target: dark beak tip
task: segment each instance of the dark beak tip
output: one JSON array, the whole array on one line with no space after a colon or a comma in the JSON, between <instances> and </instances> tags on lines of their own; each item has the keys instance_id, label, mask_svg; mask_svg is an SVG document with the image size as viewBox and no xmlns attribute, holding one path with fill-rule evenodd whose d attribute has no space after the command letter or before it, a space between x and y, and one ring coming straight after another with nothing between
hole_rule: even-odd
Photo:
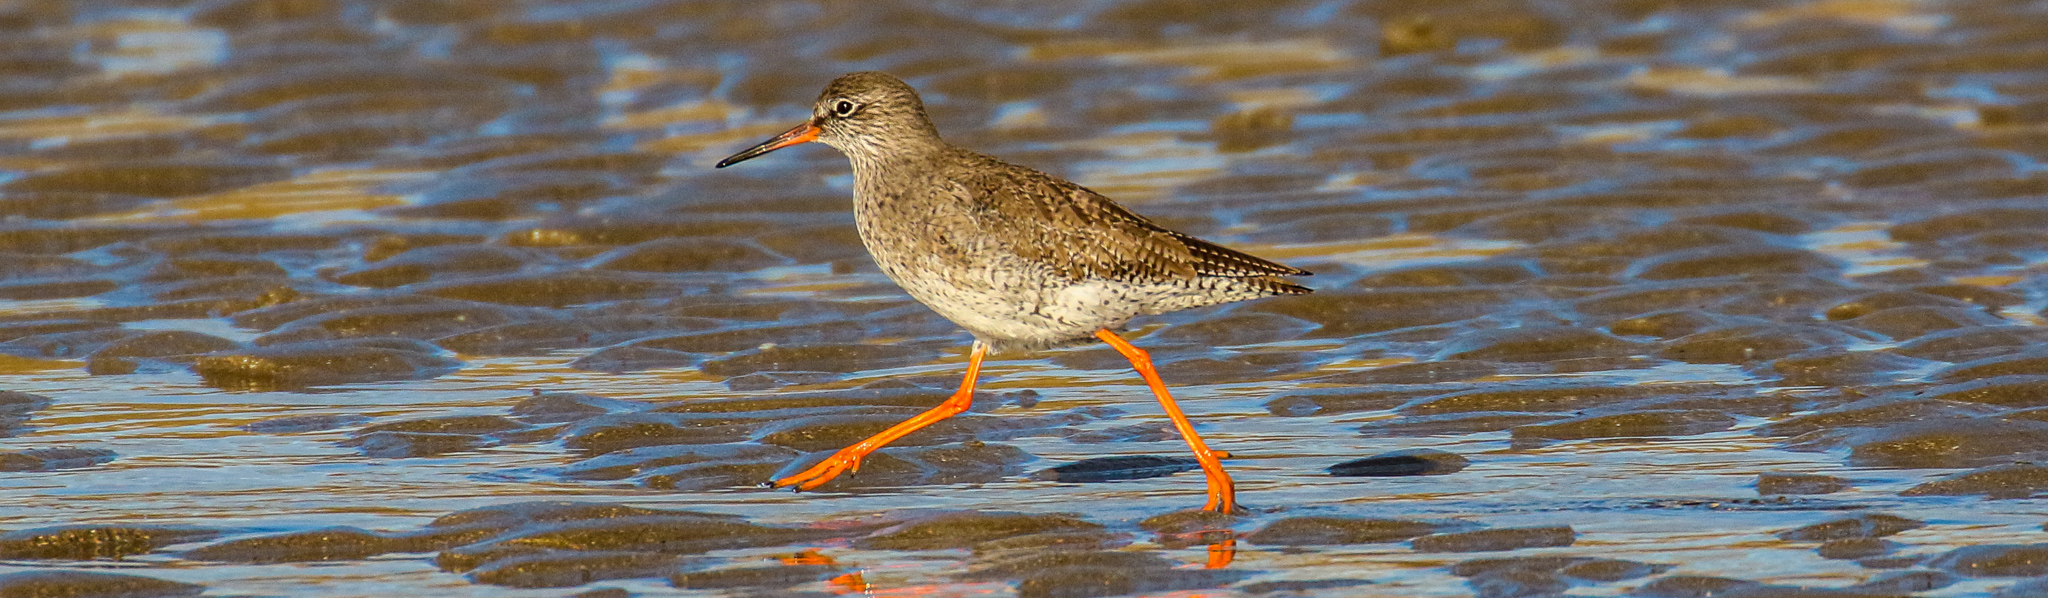
<instances>
[{"instance_id":1,"label":"dark beak tip","mask_svg":"<svg viewBox=\"0 0 2048 598\"><path fill-rule=\"evenodd\" d=\"M764 142L723 159L716 164L715 168L724 168L771 152L789 146L812 141L817 137L819 130L816 125L806 122Z\"/></svg>"},{"instance_id":2,"label":"dark beak tip","mask_svg":"<svg viewBox=\"0 0 2048 598\"><path fill-rule=\"evenodd\" d=\"M714 164L714 168L721 169L743 162L767 153L766 151L759 151L759 146L727 157Z\"/></svg>"}]
</instances>

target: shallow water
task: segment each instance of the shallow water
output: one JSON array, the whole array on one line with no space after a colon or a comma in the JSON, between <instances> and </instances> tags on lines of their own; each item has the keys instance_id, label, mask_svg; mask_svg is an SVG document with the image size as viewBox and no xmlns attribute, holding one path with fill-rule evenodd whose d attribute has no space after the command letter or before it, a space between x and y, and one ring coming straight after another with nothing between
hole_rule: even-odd
<instances>
[{"instance_id":1,"label":"shallow water","mask_svg":"<svg viewBox=\"0 0 2048 598\"><path fill-rule=\"evenodd\" d=\"M2048 456L2048 315L2048 45L2048 7L2014 2L1445 3L1120 1L1087 3L573 2L230 0L185 4L143 0L0 6L0 382L0 442L0 595L108 595L115 581L27 573L99 571L166 580L135 595L559 595L614 587L638 595L1314 595L2045 595L2040 468L2009 465ZM992 360L975 413L903 441L895 461L805 495L752 487L800 453L839 447L944 397L964 367L967 336L906 298L870 264L852 229L846 160L826 147L793 148L722 171L712 162L796 123L821 85L841 72L886 69L917 85L949 140L1081 182L1168 226L1311 270L1317 292L1150 318L1132 326L1212 446L1227 451L1248 517L1175 526L1145 520L1201 505L1199 474L1087 484L1038 481L1031 472L1095 457L1185 454L1134 374L1108 348L1086 347ZM638 512L630 525L686 522L669 537L629 525L556 546L537 535L615 515L535 515L480 532L450 522L523 501L577 501L738 515L762 527L725 539L690 536L709 519ZM1445 450L1471 463L1445 476L1332 477L1329 465L1399 449ZM1038 516L1017 527L976 523L909 542L901 530L1009 510ZM1320 518L1430 531L1331 541ZM1837 534L1780 532L1853 516L1915 522ZM715 590L686 575L779 567ZM300 534L340 525L372 531L310 539Z\"/></svg>"}]
</instances>

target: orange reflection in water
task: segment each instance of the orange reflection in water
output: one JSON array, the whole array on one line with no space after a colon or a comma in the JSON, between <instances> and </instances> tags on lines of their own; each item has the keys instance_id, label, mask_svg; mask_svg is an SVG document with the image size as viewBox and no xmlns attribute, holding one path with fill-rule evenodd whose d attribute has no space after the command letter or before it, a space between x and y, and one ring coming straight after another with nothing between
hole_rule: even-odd
<instances>
[{"instance_id":1,"label":"orange reflection in water","mask_svg":"<svg viewBox=\"0 0 2048 598\"><path fill-rule=\"evenodd\" d=\"M833 578L827 582L834 592L840 594L865 594L873 591L873 586L864 580L863 572L856 571Z\"/></svg>"}]
</instances>

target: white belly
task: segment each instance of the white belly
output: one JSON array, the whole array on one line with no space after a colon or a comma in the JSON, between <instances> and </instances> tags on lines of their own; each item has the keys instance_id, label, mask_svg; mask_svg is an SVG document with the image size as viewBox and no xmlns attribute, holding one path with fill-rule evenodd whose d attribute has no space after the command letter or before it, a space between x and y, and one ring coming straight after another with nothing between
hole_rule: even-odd
<instances>
[{"instance_id":1,"label":"white belly","mask_svg":"<svg viewBox=\"0 0 2048 598\"><path fill-rule=\"evenodd\" d=\"M1119 328L1139 314L1150 313L1151 293L1107 281L1085 281L1078 283L1037 276L1018 276L1016 269L977 268L963 275L944 279L900 275L885 266L884 271L917 300L1000 350L1029 350L1089 341L1096 330ZM1164 297L1166 288L1155 291Z\"/></svg>"}]
</instances>

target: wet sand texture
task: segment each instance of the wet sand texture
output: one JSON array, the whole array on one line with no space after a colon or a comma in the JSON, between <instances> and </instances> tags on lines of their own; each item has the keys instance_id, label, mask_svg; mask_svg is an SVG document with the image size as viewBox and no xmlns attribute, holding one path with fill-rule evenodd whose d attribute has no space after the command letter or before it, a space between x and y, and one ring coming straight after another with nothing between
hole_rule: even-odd
<instances>
[{"instance_id":1,"label":"wet sand texture","mask_svg":"<svg viewBox=\"0 0 2048 598\"><path fill-rule=\"evenodd\" d=\"M1109 0L1095 3L344 0L111 0L0 4L0 596L1119 596L2048 596L2048 355L2048 11L2028 2L1867 0L1615 3ZM1098 346L992 359L972 410L902 439L815 493L768 492L756 485L940 403L959 383L967 338L876 270L854 229L846 158L825 148L795 148L725 171L712 162L803 119L818 87L841 73L873 68L913 82L948 140L1079 182L1166 226L1314 271L1315 293L1145 318L1131 329L1237 479L1246 514L1194 513L1202 485L1176 435L1119 354Z\"/></svg>"}]
</instances>

